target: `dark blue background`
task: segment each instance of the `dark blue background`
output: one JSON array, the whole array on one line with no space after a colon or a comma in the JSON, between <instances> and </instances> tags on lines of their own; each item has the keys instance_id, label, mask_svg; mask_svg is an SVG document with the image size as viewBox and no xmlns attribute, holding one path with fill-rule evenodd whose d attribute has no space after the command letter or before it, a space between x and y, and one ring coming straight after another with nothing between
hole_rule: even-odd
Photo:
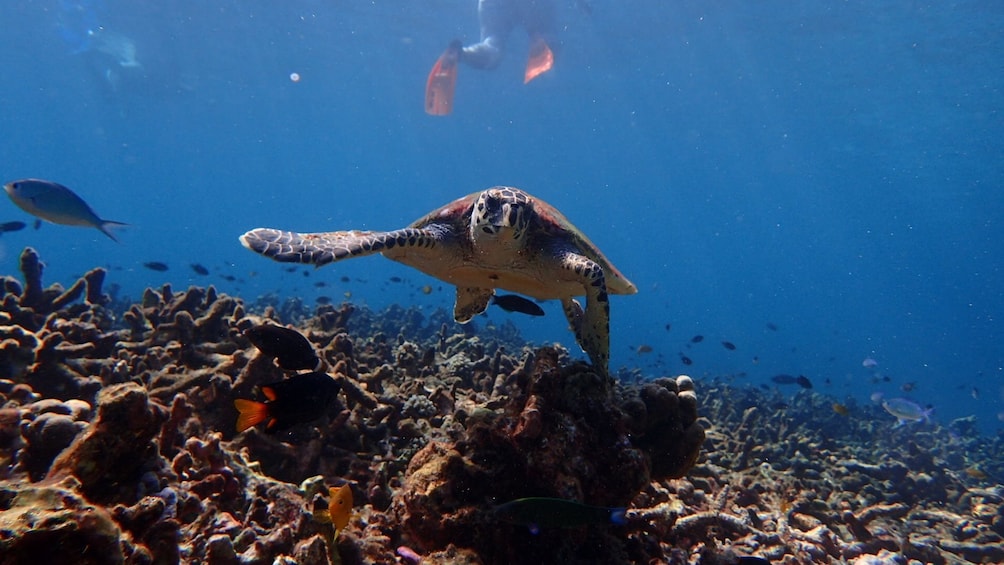
<instances>
[{"instance_id":1,"label":"dark blue background","mask_svg":"<svg viewBox=\"0 0 1004 565\"><path fill-rule=\"evenodd\" d=\"M497 72L460 69L455 113L446 119L423 114L422 93L427 71L451 38L477 39L475 1L371 2L176 1L158 7L126 0L1 3L0 176L5 181L33 175L73 187L104 218L130 223L118 245L95 230L50 225L0 236L0 272L14 274L20 248L33 245L48 264L47 281L64 283L96 264L112 267L110 280L137 298L146 285L212 284L250 300L265 292L354 299L378 307L394 302L452 308L452 289L419 292L432 279L380 258L348 262L305 276L245 252L236 236L258 225L313 231L397 228L456 197L496 184L517 185L560 208L639 286L639 295L612 300L613 366L641 367L649 375L688 372L696 377L741 373L753 384L779 373L805 374L824 392L866 400L875 390L933 404L941 421L976 413L985 430L999 429L1004 395L1002 228L1004 4L981 2L689 2L595 0L591 17L562 2L556 69L526 86L521 81L527 41L518 33ZM142 69L122 69L107 55L65 42L68 17L91 8L106 29L133 38ZM544 319L511 318L530 340L563 342L581 356L555 303ZM30 220L12 204L0 204L0 220ZM141 267L148 260L167 261L172 271L158 274ZM215 271L209 279L193 274L187 263L201 262ZM888 384L860 364L871 355ZM707 336L702 344L686 345L694 333ZM633 350L644 343L655 350L643 356ZM695 360L688 368L679 363L679 352ZM898 389L911 381L917 386L907 395Z\"/></svg>"}]
</instances>

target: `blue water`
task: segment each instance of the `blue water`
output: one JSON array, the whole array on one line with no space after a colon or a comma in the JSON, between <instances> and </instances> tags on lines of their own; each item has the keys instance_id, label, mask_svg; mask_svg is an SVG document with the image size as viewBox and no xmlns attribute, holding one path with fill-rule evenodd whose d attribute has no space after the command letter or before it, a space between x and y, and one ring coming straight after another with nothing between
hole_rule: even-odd
<instances>
[{"instance_id":1,"label":"blue water","mask_svg":"<svg viewBox=\"0 0 1004 565\"><path fill-rule=\"evenodd\" d=\"M319 293L379 307L394 302L452 309L452 289L398 264L375 257L292 273L241 248L236 236L260 225L308 231L396 228L461 195L497 184L513 184L557 206L639 287L638 295L612 298L612 366L703 377L730 373L758 385L777 373L806 374L822 392L866 402L873 391L934 405L938 422L975 414L986 432L1001 430L1004 407L1004 190L1004 4L989 2L684 2L595 0L591 17L563 3L556 69L526 86L521 81L527 40L517 32L502 66L492 73L461 67L454 115L434 119L423 112L422 92L428 70L452 37L475 40L478 30L474 0L403 2L185 0L156 6L126 0L50 0L0 3L0 64L5 78L0 94L0 178L43 177L71 186L104 218L129 223L117 244L95 230L51 225L0 235L0 273L15 274L21 248L35 246L47 264L46 281L68 283L92 266L105 265L123 293L138 297L146 286L210 284L250 300L268 291L313 300ZM490 311L492 321L510 319L534 342L559 341L581 356L555 303L541 319ZM125 67L84 39L96 20L101 34L132 39L140 67ZM0 202L0 221L31 219L7 200ZM153 259L172 268L162 274L141 267ZM188 268L195 261L214 271L202 278ZM880 362L875 370L861 367L866 356ZM644 343L655 351L640 356L634 349Z\"/></svg>"}]
</instances>

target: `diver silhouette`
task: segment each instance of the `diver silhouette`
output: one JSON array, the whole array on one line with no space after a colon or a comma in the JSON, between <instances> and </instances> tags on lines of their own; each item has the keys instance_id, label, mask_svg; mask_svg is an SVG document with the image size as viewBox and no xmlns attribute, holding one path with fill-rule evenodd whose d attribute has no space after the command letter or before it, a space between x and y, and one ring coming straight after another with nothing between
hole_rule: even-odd
<instances>
[{"instance_id":1,"label":"diver silhouette","mask_svg":"<svg viewBox=\"0 0 1004 565\"><path fill-rule=\"evenodd\" d=\"M108 28L104 21L108 18L108 11L103 0L59 0L56 15L56 28L65 45L69 48L71 55L80 56L92 70L96 74L113 90L117 88L121 79L125 73L136 73L144 67L137 58L136 45L132 38Z\"/></svg>"},{"instance_id":2,"label":"diver silhouette","mask_svg":"<svg viewBox=\"0 0 1004 565\"><path fill-rule=\"evenodd\" d=\"M448 115L452 110L458 67L460 62L479 69L493 69L498 66L503 56L508 38L516 27L524 27L530 39L530 49L524 75L524 84L550 70L554 62L554 55L548 43L553 40L555 27L554 6L552 0L479 0L478 11L481 35L479 42L465 47L459 40L454 40L439 58L429 74L426 87L425 109L428 114L439 116ZM578 7L587 14L590 10L588 0L577 0Z\"/></svg>"}]
</instances>

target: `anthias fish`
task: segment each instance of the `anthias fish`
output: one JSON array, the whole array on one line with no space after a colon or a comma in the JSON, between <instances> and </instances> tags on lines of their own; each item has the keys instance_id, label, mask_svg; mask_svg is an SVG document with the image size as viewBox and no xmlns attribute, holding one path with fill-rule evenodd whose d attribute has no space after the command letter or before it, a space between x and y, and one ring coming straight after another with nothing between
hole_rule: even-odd
<instances>
[{"instance_id":1,"label":"anthias fish","mask_svg":"<svg viewBox=\"0 0 1004 565\"><path fill-rule=\"evenodd\" d=\"M24 179L8 183L3 187L14 204L30 214L53 223L65 225L94 227L112 239L117 241L108 228L112 226L124 226L124 223L101 219L84 200L68 188L55 182L38 179Z\"/></svg>"},{"instance_id":2,"label":"anthias fish","mask_svg":"<svg viewBox=\"0 0 1004 565\"><path fill-rule=\"evenodd\" d=\"M626 523L626 508L616 508L592 506L565 499L542 497L532 497L513 500L495 508L495 514L500 520L510 523L528 526L535 534L540 527L575 527L593 524L615 524L622 525Z\"/></svg>"},{"instance_id":3,"label":"anthias fish","mask_svg":"<svg viewBox=\"0 0 1004 565\"><path fill-rule=\"evenodd\" d=\"M347 483L338 488L329 487L328 515L336 531L340 531L346 527L350 520L353 503L352 491L350 485Z\"/></svg>"},{"instance_id":4,"label":"anthias fish","mask_svg":"<svg viewBox=\"0 0 1004 565\"><path fill-rule=\"evenodd\" d=\"M883 408L889 413L897 418L896 428L910 422L920 421L929 422L933 408L923 408L919 405L909 400L902 398L895 398L882 401Z\"/></svg>"},{"instance_id":5,"label":"anthias fish","mask_svg":"<svg viewBox=\"0 0 1004 565\"><path fill-rule=\"evenodd\" d=\"M236 425L237 433L242 432L262 422L266 422L265 432L275 432L299 423L309 422L321 417L335 400L340 388L339 383L328 375L321 372L312 372L299 374L285 380L263 385L261 389L266 398L266 402L260 402L244 399L235 399L234 404L239 413Z\"/></svg>"},{"instance_id":6,"label":"anthias fish","mask_svg":"<svg viewBox=\"0 0 1004 565\"><path fill-rule=\"evenodd\" d=\"M532 316L545 316L544 310L536 303L519 295L505 294L503 295L496 295L492 297L492 303L506 311L511 312L520 313Z\"/></svg>"},{"instance_id":7,"label":"anthias fish","mask_svg":"<svg viewBox=\"0 0 1004 565\"><path fill-rule=\"evenodd\" d=\"M296 331L288 328L272 324L263 324L245 330L243 333L262 354L275 360L279 367L286 370L315 370L319 368L320 361L316 354L312 345L303 335Z\"/></svg>"}]
</instances>

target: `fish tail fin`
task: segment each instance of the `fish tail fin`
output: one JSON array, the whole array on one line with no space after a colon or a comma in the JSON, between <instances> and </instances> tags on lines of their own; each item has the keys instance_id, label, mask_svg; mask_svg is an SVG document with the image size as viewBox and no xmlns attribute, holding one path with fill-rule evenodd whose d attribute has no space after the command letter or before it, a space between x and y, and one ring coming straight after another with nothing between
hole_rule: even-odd
<instances>
[{"instance_id":1,"label":"fish tail fin","mask_svg":"<svg viewBox=\"0 0 1004 565\"><path fill-rule=\"evenodd\" d=\"M626 508L612 508L610 518L612 523L618 525L624 525L627 523L626 514Z\"/></svg>"},{"instance_id":2,"label":"fish tail fin","mask_svg":"<svg viewBox=\"0 0 1004 565\"><path fill-rule=\"evenodd\" d=\"M239 412L236 424L236 432L240 433L264 421L268 416L267 404L244 399L234 399L234 405Z\"/></svg>"},{"instance_id":3,"label":"fish tail fin","mask_svg":"<svg viewBox=\"0 0 1004 565\"><path fill-rule=\"evenodd\" d=\"M96 226L99 230L110 238L114 241L118 242L117 238L113 234L108 228L115 227L124 227L129 225L129 224L121 222L106 220L100 220L98 225Z\"/></svg>"},{"instance_id":4,"label":"fish tail fin","mask_svg":"<svg viewBox=\"0 0 1004 565\"><path fill-rule=\"evenodd\" d=\"M922 412L923 415L923 419L925 423L931 423L931 415L932 415L934 411L934 407L930 407Z\"/></svg>"}]
</instances>

